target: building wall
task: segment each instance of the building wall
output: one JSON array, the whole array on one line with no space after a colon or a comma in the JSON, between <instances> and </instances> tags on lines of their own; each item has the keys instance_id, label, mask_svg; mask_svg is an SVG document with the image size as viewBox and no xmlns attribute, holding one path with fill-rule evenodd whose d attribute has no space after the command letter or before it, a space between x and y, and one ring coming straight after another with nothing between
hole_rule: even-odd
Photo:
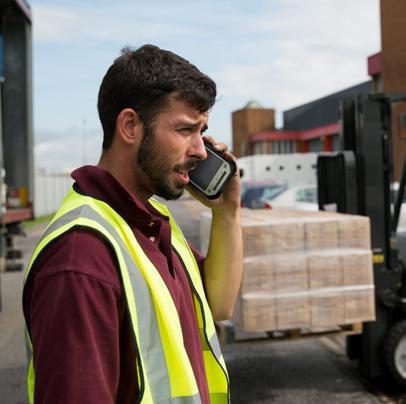
<instances>
[{"instance_id":1,"label":"building wall","mask_svg":"<svg viewBox=\"0 0 406 404\"><path fill-rule=\"evenodd\" d=\"M41 171L36 171L34 174L34 216L38 217L51 214L56 212L72 185L73 181L69 174L52 174Z\"/></svg>"},{"instance_id":2,"label":"building wall","mask_svg":"<svg viewBox=\"0 0 406 404\"><path fill-rule=\"evenodd\" d=\"M337 151L342 149L340 136L339 135L336 135L332 136L332 147L333 151Z\"/></svg>"},{"instance_id":3,"label":"building wall","mask_svg":"<svg viewBox=\"0 0 406 404\"><path fill-rule=\"evenodd\" d=\"M384 92L406 92L406 26L405 22L406 14L406 0L381 0L381 30L382 52L382 80ZM406 115L406 102L402 102L394 105L392 109L392 128L393 150L394 172L395 179L399 179L406 154L406 133L402 128L403 116Z\"/></svg>"},{"instance_id":4,"label":"building wall","mask_svg":"<svg viewBox=\"0 0 406 404\"><path fill-rule=\"evenodd\" d=\"M252 109L248 108L236 111L232 113L233 150L233 154L237 157L241 157L245 155L249 155L253 153L249 144L249 136L254 133L264 131L275 130L275 109Z\"/></svg>"},{"instance_id":5,"label":"building wall","mask_svg":"<svg viewBox=\"0 0 406 404\"><path fill-rule=\"evenodd\" d=\"M339 118L339 104L341 100L348 99L360 94L370 94L372 87L372 81L368 81L330 95L288 110L283 112L284 128L286 130L304 130L323 126L338 122Z\"/></svg>"},{"instance_id":6,"label":"building wall","mask_svg":"<svg viewBox=\"0 0 406 404\"><path fill-rule=\"evenodd\" d=\"M325 149L323 147L323 143L322 139L312 139L308 141L308 151L311 152L321 152Z\"/></svg>"},{"instance_id":7,"label":"building wall","mask_svg":"<svg viewBox=\"0 0 406 404\"><path fill-rule=\"evenodd\" d=\"M260 142L255 143L251 146L252 148L252 153L245 155L250 155L255 154L253 155L266 154L270 154L274 152L273 149L272 142L262 141Z\"/></svg>"},{"instance_id":8,"label":"building wall","mask_svg":"<svg viewBox=\"0 0 406 404\"><path fill-rule=\"evenodd\" d=\"M383 83L385 92L389 92L406 91L406 36L406 1L402 0L381 0L381 30L382 52L382 65Z\"/></svg>"}]
</instances>

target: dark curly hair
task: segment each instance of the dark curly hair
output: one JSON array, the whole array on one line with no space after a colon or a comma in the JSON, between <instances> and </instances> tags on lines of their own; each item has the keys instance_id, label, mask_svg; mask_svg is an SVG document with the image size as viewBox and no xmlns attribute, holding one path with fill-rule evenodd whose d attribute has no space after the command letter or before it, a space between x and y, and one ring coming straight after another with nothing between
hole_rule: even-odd
<instances>
[{"instance_id":1,"label":"dark curly hair","mask_svg":"<svg viewBox=\"0 0 406 404\"><path fill-rule=\"evenodd\" d=\"M166 105L170 97L187 102L199 112L206 112L214 105L216 97L216 85L213 80L201 72L193 65L181 57L171 52L152 45L145 45L135 50L126 47L121 51L121 55L114 62L108 70L102 81L98 96L98 110L101 123L104 131L103 147L104 151L110 147L116 127L116 121L119 114L124 108L133 108L138 114L146 130L151 129L156 116Z\"/></svg>"}]
</instances>

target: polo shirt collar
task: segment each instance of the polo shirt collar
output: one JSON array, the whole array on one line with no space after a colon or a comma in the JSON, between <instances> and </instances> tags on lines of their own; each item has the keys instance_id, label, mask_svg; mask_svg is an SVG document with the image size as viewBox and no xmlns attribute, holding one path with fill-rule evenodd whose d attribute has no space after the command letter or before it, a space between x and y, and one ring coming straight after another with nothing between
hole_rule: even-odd
<instances>
[{"instance_id":1,"label":"polo shirt collar","mask_svg":"<svg viewBox=\"0 0 406 404\"><path fill-rule=\"evenodd\" d=\"M87 165L74 170L71 175L75 182L75 187L81 193L93 197L106 203L118 213L127 221L135 223L148 225L155 220L163 220L168 221L168 217L163 215L154 208L149 202L145 205L134 195L121 185L117 179L109 172L96 166Z\"/></svg>"}]
</instances>

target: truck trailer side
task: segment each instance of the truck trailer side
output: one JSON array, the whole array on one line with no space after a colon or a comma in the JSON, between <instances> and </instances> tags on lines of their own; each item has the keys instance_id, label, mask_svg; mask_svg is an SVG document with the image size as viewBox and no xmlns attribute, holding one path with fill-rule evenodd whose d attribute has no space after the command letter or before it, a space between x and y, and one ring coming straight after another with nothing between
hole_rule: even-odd
<instances>
[{"instance_id":1,"label":"truck trailer side","mask_svg":"<svg viewBox=\"0 0 406 404\"><path fill-rule=\"evenodd\" d=\"M0 253L3 269L8 250L13 255L9 248L15 234L19 233L21 222L33 217L32 201L33 197L33 134L32 101L32 61L31 38L31 8L25 0L0 0L0 101L0 176L1 186L0 190L1 208L1 244Z\"/></svg>"}]
</instances>

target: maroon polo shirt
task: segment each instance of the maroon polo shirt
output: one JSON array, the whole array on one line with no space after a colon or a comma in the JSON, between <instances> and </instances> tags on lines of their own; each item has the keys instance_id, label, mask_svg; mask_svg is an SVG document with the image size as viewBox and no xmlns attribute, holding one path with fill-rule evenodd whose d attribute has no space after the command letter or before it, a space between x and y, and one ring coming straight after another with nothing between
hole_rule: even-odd
<instances>
[{"instance_id":1,"label":"maroon polo shirt","mask_svg":"<svg viewBox=\"0 0 406 404\"><path fill-rule=\"evenodd\" d=\"M136 357L131 334L131 326L115 254L107 242L96 233L84 228L74 228L51 243L39 256L24 289L23 300L24 313L32 339L35 371L35 404L56 404L60 403L79 404L135 403L139 394L136 366ZM208 390L198 329L191 290L185 271L171 245L171 231L168 218L162 215L149 204L144 205L132 195L108 172L93 166L85 166L73 172L76 189L82 193L106 202L127 221L137 240L162 277L171 295L177 309L183 333L185 347L194 371L203 403L209 403ZM201 269L204 259L193 248L192 250Z\"/></svg>"}]
</instances>

